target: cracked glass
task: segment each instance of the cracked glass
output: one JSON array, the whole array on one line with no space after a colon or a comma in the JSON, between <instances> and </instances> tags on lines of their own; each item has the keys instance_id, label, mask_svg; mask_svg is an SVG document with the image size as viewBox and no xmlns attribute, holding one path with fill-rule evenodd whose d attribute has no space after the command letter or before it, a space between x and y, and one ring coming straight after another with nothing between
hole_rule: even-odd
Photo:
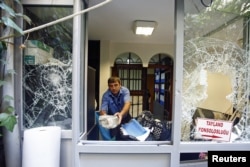
<instances>
[{"instance_id":1,"label":"cracked glass","mask_svg":"<svg viewBox=\"0 0 250 167\"><path fill-rule=\"evenodd\" d=\"M212 1L204 5L204 1L196 0L185 1L184 36L183 73L182 117L181 132L181 141L236 142L240 142L249 141L250 137L250 130L249 91L250 83L249 76L250 72L249 45L249 19L250 13L249 8L250 4L247 0L239 1ZM200 123L204 120L210 124L201 125ZM229 135L228 138L224 138L224 135ZM227 128L226 123L230 123ZM224 133L226 129L228 133Z\"/></svg>"},{"instance_id":2,"label":"cracked glass","mask_svg":"<svg viewBox=\"0 0 250 167\"><path fill-rule=\"evenodd\" d=\"M32 32L25 36L25 45L23 61L23 96L24 101L23 105L24 109L23 116L23 126L26 128L30 128L44 126L59 126L63 129L72 129L72 124L72 66L72 19ZM26 25L24 26L26 30L55 20L71 14L73 9L69 7L44 7L40 6L38 7L26 7L25 12L31 19L34 22L30 25Z\"/></svg>"}]
</instances>

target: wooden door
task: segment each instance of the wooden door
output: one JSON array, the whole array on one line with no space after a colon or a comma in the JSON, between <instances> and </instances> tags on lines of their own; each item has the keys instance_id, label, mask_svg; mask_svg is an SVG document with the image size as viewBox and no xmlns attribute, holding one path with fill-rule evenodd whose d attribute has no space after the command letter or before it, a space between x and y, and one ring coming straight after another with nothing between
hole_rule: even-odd
<instances>
[{"instance_id":1,"label":"wooden door","mask_svg":"<svg viewBox=\"0 0 250 167\"><path fill-rule=\"evenodd\" d=\"M139 64L116 64L112 69L112 75L118 76L121 80L123 86L127 87L130 91L131 98L132 104L130 109L130 113L133 117L137 117L145 108L145 101L146 81L146 69L141 66L143 65Z\"/></svg>"}]
</instances>

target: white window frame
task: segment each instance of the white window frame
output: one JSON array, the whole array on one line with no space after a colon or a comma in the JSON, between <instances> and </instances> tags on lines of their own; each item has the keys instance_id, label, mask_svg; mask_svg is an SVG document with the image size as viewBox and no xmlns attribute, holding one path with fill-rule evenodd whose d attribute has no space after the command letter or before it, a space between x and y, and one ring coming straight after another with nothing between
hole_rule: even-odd
<instances>
[{"instance_id":1,"label":"white window frame","mask_svg":"<svg viewBox=\"0 0 250 167\"><path fill-rule=\"evenodd\" d=\"M166 154L166 156L170 156L170 166L180 166L180 153L190 153L205 152L213 150L223 150L248 151L250 147L246 147L250 142L238 143L229 143L185 142L181 142L181 114L182 88L183 72L181 67L183 67L183 54L184 32L184 0L175 0L175 44L174 75L173 81L175 81L173 90L174 90L172 124L172 142L163 142L149 141L145 142L127 141L115 141L111 142L103 141L95 141L81 140L80 135L80 121L79 119L80 111L86 111L86 97L87 87L81 80L87 77L86 70L87 72L86 56L84 60L82 60L80 55L87 55L87 44L86 45L87 36L82 36L87 27L81 31L81 26L84 25L85 20L80 16L75 17L73 20L73 27L74 31L73 38L73 85L72 98L73 124L72 133L67 133L67 137L72 137L72 145L73 165L77 167L79 164L80 153L109 153L122 154L126 153L157 154ZM27 5L74 5L74 12L82 11L82 0L45 0L41 1L33 0L22 0L22 4ZM86 133L86 128L83 134L83 137ZM85 71L82 76L81 71ZM83 44L86 48L82 49ZM84 102L83 106L80 104ZM83 63L84 67L80 64ZM83 94L79 92L85 92ZM87 120L85 120L85 125Z\"/></svg>"}]
</instances>

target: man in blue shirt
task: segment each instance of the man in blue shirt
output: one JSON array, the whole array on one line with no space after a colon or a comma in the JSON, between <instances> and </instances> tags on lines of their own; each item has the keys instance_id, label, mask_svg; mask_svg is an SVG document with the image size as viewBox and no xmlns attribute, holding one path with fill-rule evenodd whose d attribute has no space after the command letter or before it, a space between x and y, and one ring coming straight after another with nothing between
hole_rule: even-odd
<instances>
[{"instance_id":1,"label":"man in blue shirt","mask_svg":"<svg viewBox=\"0 0 250 167\"><path fill-rule=\"evenodd\" d=\"M108 80L108 87L109 89L104 93L102 97L102 101L100 115L105 115L105 114L118 116L119 120L119 124L123 124L128 122L132 118L131 117L129 113L130 104L131 106L130 92L127 88L121 85L121 81L119 77L110 77ZM117 141L118 140L123 140L121 139L120 130L120 126L117 127L111 130L111 137L115 136Z\"/></svg>"}]
</instances>

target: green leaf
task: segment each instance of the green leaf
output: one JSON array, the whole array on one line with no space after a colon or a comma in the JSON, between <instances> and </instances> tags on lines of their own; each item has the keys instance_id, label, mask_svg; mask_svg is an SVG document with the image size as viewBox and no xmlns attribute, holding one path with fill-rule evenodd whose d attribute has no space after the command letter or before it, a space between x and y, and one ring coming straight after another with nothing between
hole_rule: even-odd
<instances>
[{"instance_id":1,"label":"green leaf","mask_svg":"<svg viewBox=\"0 0 250 167\"><path fill-rule=\"evenodd\" d=\"M11 114L4 113L0 113L0 126L2 126L6 127L6 129L12 132L13 132L14 127L17 122L16 118L17 117Z\"/></svg>"},{"instance_id":2,"label":"green leaf","mask_svg":"<svg viewBox=\"0 0 250 167\"><path fill-rule=\"evenodd\" d=\"M8 82L1 80L0 81L0 86L2 86L6 84Z\"/></svg>"},{"instance_id":3,"label":"green leaf","mask_svg":"<svg viewBox=\"0 0 250 167\"><path fill-rule=\"evenodd\" d=\"M1 59L0 59L0 63L1 61L4 65L7 64L9 63L5 60Z\"/></svg>"},{"instance_id":4,"label":"green leaf","mask_svg":"<svg viewBox=\"0 0 250 167\"><path fill-rule=\"evenodd\" d=\"M0 5L1 8L7 12L12 16L15 16L15 12L12 8L5 4L6 3L1 2Z\"/></svg>"},{"instance_id":5,"label":"green leaf","mask_svg":"<svg viewBox=\"0 0 250 167\"><path fill-rule=\"evenodd\" d=\"M24 15L23 16L22 15L23 19L31 25L32 21L28 16Z\"/></svg>"},{"instance_id":6,"label":"green leaf","mask_svg":"<svg viewBox=\"0 0 250 167\"><path fill-rule=\"evenodd\" d=\"M4 113L11 114L13 114L15 110L14 107L10 106L9 106L5 108Z\"/></svg>"},{"instance_id":7,"label":"green leaf","mask_svg":"<svg viewBox=\"0 0 250 167\"><path fill-rule=\"evenodd\" d=\"M12 97L12 96L6 95L3 97L4 101L11 101L15 99Z\"/></svg>"},{"instance_id":8,"label":"green leaf","mask_svg":"<svg viewBox=\"0 0 250 167\"><path fill-rule=\"evenodd\" d=\"M12 20L8 17L2 17L2 19L5 25L10 27L14 29L20 33L21 34L23 34L23 30L18 26L14 23L16 22L12 22L14 21Z\"/></svg>"},{"instance_id":9,"label":"green leaf","mask_svg":"<svg viewBox=\"0 0 250 167\"><path fill-rule=\"evenodd\" d=\"M11 74L16 74L15 70L11 69L10 69L6 71L8 72L6 73Z\"/></svg>"},{"instance_id":10,"label":"green leaf","mask_svg":"<svg viewBox=\"0 0 250 167\"><path fill-rule=\"evenodd\" d=\"M7 46L5 41L0 41L0 50L7 50Z\"/></svg>"},{"instance_id":11,"label":"green leaf","mask_svg":"<svg viewBox=\"0 0 250 167\"><path fill-rule=\"evenodd\" d=\"M31 19L27 16L22 14L23 13L16 13L16 16L22 17L24 20L30 24L32 23Z\"/></svg>"}]
</instances>

